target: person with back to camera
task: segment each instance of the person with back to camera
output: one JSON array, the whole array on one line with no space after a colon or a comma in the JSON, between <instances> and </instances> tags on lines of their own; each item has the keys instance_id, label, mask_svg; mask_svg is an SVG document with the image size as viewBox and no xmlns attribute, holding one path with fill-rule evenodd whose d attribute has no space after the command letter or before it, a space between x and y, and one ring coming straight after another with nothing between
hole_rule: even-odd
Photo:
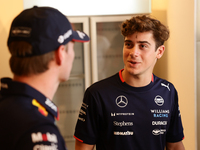
<instances>
[{"instance_id":1,"label":"person with back to camera","mask_svg":"<svg viewBox=\"0 0 200 150\"><path fill-rule=\"evenodd\" d=\"M55 123L55 118L59 119L58 109L52 101L54 95L60 82L68 80L74 58L74 42L86 42L90 40L86 34L82 32L73 30L70 23L66 17L56 9L49 7L39 7L35 6L35 7L22 11L13 21L11 26L7 44L8 44L9 50L11 54L10 63L10 68L14 75L13 79L7 78L1 78L0 105L0 115L1 119L0 128L0 149L5 150L66 150L65 142L58 129Z\"/></svg>"},{"instance_id":2,"label":"person with back to camera","mask_svg":"<svg viewBox=\"0 0 200 150\"><path fill-rule=\"evenodd\" d=\"M93 84L86 90L75 130L74 136L76 139L75 150L92 150L96 144L96 150L165 150L185 150L184 146L182 142L184 136L178 101L178 95L176 90L172 83L160 78L153 74L153 70L157 60L161 58L165 49L164 43L169 37L169 29L159 21L145 15L137 16L123 22L121 28L121 32L124 37L123 55L124 69L120 70L119 73Z\"/></svg>"}]
</instances>

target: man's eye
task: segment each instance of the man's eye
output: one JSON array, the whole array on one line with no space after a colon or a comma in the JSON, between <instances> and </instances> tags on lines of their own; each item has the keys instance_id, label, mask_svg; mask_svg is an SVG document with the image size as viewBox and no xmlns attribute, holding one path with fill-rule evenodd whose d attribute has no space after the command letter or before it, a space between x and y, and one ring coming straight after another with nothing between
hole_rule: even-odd
<instances>
[{"instance_id":1,"label":"man's eye","mask_svg":"<svg viewBox=\"0 0 200 150\"><path fill-rule=\"evenodd\" d=\"M147 48L147 46L142 44L142 45L139 46L142 48Z\"/></svg>"},{"instance_id":2,"label":"man's eye","mask_svg":"<svg viewBox=\"0 0 200 150\"><path fill-rule=\"evenodd\" d=\"M127 46L131 45L129 43L125 43L126 47Z\"/></svg>"},{"instance_id":3,"label":"man's eye","mask_svg":"<svg viewBox=\"0 0 200 150\"><path fill-rule=\"evenodd\" d=\"M130 47L132 45L129 43L125 43L125 46Z\"/></svg>"}]
</instances>

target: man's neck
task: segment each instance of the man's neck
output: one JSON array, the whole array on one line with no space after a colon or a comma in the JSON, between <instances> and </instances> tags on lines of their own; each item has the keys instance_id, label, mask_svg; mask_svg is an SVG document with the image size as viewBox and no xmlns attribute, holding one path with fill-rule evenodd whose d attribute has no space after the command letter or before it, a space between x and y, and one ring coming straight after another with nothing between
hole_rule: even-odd
<instances>
[{"instance_id":1,"label":"man's neck","mask_svg":"<svg viewBox=\"0 0 200 150\"><path fill-rule=\"evenodd\" d=\"M50 75L46 72L44 73L42 73L38 75L24 76L20 76L14 75L13 80L16 81L20 82L25 83L37 90L43 94L48 98L52 100L55 93L59 84L59 82L54 79L56 78L52 78L51 75Z\"/></svg>"},{"instance_id":2,"label":"man's neck","mask_svg":"<svg viewBox=\"0 0 200 150\"><path fill-rule=\"evenodd\" d=\"M129 85L135 87L142 87L146 86L151 83L152 79L152 74L146 75L147 74L141 75L133 75L129 73L124 70L122 72L122 76L125 82Z\"/></svg>"}]
</instances>

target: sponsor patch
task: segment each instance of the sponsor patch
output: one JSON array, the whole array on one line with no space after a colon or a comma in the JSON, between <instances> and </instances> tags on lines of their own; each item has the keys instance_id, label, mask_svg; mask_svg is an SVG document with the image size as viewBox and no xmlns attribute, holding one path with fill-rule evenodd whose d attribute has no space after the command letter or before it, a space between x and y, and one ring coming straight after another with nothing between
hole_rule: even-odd
<instances>
[{"instance_id":1,"label":"sponsor patch","mask_svg":"<svg viewBox=\"0 0 200 150\"><path fill-rule=\"evenodd\" d=\"M78 117L78 121L79 120L83 122L85 122L85 119L80 117Z\"/></svg>"},{"instance_id":2,"label":"sponsor patch","mask_svg":"<svg viewBox=\"0 0 200 150\"><path fill-rule=\"evenodd\" d=\"M167 121L152 121L152 125L167 125Z\"/></svg>"},{"instance_id":3,"label":"sponsor patch","mask_svg":"<svg viewBox=\"0 0 200 150\"><path fill-rule=\"evenodd\" d=\"M129 135L133 135L134 134L133 131L128 131L124 132L118 131L114 131L114 135L120 135L124 136Z\"/></svg>"},{"instance_id":4,"label":"sponsor patch","mask_svg":"<svg viewBox=\"0 0 200 150\"><path fill-rule=\"evenodd\" d=\"M56 112L57 112L57 108L52 101L47 98L45 102L45 104L49 106L50 108Z\"/></svg>"},{"instance_id":5,"label":"sponsor patch","mask_svg":"<svg viewBox=\"0 0 200 150\"><path fill-rule=\"evenodd\" d=\"M151 111L151 113L168 113L169 115L170 111L168 110L163 110L157 109L153 109L149 111Z\"/></svg>"},{"instance_id":6,"label":"sponsor patch","mask_svg":"<svg viewBox=\"0 0 200 150\"><path fill-rule=\"evenodd\" d=\"M48 132L45 134L43 134L40 132L36 133L32 133L31 135L32 141L33 143L42 142L47 142L58 143L57 136L55 134L51 134Z\"/></svg>"},{"instance_id":7,"label":"sponsor patch","mask_svg":"<svg viewBox=\"0 0 200 150\"><path fill-rule=\"evenodd\" d=\"M85 120L84 116L86 116L86 113L88 106L87 104L83 102L81 108L79 112L79 116L78 119L79 120L83 122L85 122Z\"/></svg>"},{"instance_id":8,"label":"sponsor patch","mask_svg":"<svg viewBox=\"0 0 200 150\"><path fill-rule=\"evenodd\" d=\"M170 92L169 83L167 85L163 83L160 83L162 84L160 85L166 87Z\"/></svg>"},{"instance_id":9,"label":"sponsor patch","mask_svg":"<svg viewBox=\"0 0 200 150\"><path fill-rule=\"evenodd\" d=\"M33 148L33 150L58 150L58 146L54 144L49 145L45 145L41 144L39 145L35 145Z\"/></svg>"},{"instance_id":10,"label":"sponsor patch","mask_svg":"<svg viewBox=\"0 0 200 150\"><path fill-rule=\"evenodd\" d=\"M111 116L133 116L135 114L133 113L111 113Z\"/></svg>"},{"instance_id":11,"label":"sponsor patch","mask_svg":"<svg viewBox=\"0 0 200 150\"><path fill-rule=\"evenodd\" d=\"M38 110L42 115L47 116L48 116L48 112L46 110L37 100L33 99L32 102L33 105L39 108L38 109Z\"/></svg>"},{"instance_id":12,"label":"sponsor patch","mask_svg":"<svg viewBox=\"0 0 200 150\"><path fill-rule=\"evenodd\" d=\"M60 35L58 38L58 42L61 44L68 38L72 35L72 30L71 29L67 31L64 35Z\"/></svg>"},{"instance_id":13,"label":"sponsor patch","mask_svg":"<svg viewBox=\"0 0 200 150\"><path fill-rule=\"evenodd\" d=\"M11 36L26 37L30 37L32 29L28 27L12 27L11 32Z\"/></svg>"},{"instance_id":14,"label":"sponsor patch","mask_svg":"<svg viewBox=\"0 0 200 150\"><path fill-rule=\"evenodd\" d=\"M79 31L77 31L78 34L81 39L84 39L85 35L85 34Z\"/></svg>"},{"instance_id":15,"label":"sponsor patch","mask_svg":"<svg viewBox=\"0 0 200 150\"><path fill-rule=\"evenodd\" d=\"M160 135L165 133L166 131L166 129L155 129L152 131L153 135Z\"/></svg>"},{"instance_id":16,"label":"sponsor patch","mask_svg":"<svg viewBox=\"0 0 200 150\"><path fill-rule=\"evenodd\" d=\"M116 126L121 126L119 127L128 126L133 126L133 122L127 122L123 121L121 122L113 121L113 125Z\"/></svg>"}]
</instances>

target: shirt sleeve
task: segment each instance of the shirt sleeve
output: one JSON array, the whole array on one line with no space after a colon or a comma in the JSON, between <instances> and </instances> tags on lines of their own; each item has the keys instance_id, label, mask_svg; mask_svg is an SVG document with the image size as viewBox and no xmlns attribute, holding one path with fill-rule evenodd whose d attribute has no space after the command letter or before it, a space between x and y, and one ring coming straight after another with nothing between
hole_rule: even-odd
<instances>
[{"instance_id":1,"label":"shirt sleeve","mask_svg":"<svg viewBox=\"0 0 200 150\"><path fill-rule=\"evenodd\" d=\"M97 97L96 95L94 99L94 91L92 95L91 92L87 89L85 93L82 105L80 109L80 111L76 126L75 131L74 137L80 141L84 143L93 145L96 144L96 143L98 136L99 131L100 133L101 127L99 126L101 126L99 114L101 112L99 108L101 107L101 104L97 101L98 97L97 99L98 95Z\"/></svg>"},{"instance_id":2,"label":"shirt sleeve","mask_svg":"<svg viewBox=\"0 0 200 150\"><path fill-rule=\"evenodd\" d=\"M19 141L17 145L16 146L15 145L16 149L25 150L35 150L42 149L63 150L67 150L65 143L56 126L50 125L43 124L45 125L41 125L28 132L23 134L19 139Z\"/></svg>"},{"instance_id":3,"label":"shirt sleeve","mask_svg":"<svg viewBox=\"0 0 200 150\"><path fill-rule=\"evenodd\" d=\"M170 124L169 129L167 133L167 139L166 137L167 142L172 142L172 143L181 141L182 139L183 141L184 136L182 123L181 118L181 116L179 108L178 99L178 95L176 90L173 91L175 91L174 94L174 103L172 107L173 107L171 121L170 119Z\"/></svg>"}]
</instances>

